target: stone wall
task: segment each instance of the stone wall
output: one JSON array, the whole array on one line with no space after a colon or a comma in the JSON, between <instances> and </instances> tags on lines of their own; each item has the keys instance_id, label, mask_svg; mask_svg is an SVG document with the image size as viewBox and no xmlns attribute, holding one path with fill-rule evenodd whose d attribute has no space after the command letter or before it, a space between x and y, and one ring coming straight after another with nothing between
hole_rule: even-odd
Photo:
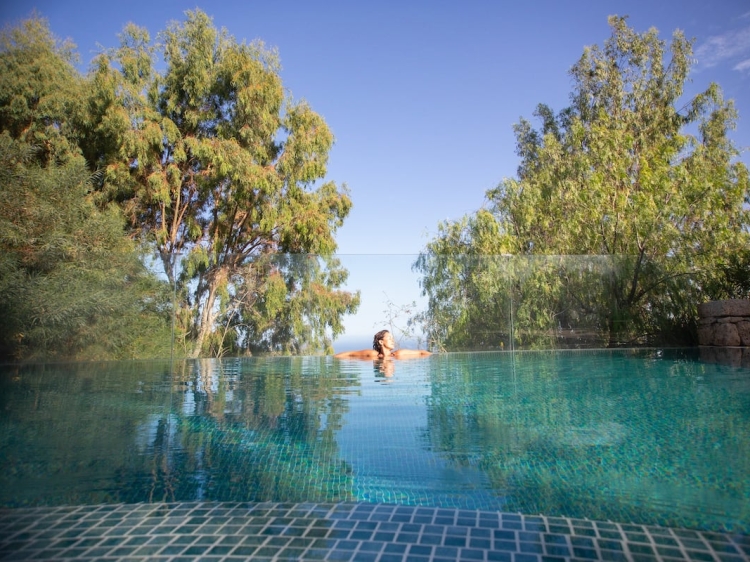
<instances>
[{"instance_id":1,"label":"stone wall","mask_svg":"<svg viewBox=\"0 0 750 562\"><path fill-rule=\"evenodd\" d=\"M701 359L706 362L717 363L739 367L750 368L750 300L735 299L709 302L698 306L699 323L698 331Z\"/></svg>"},{"instance_id":2,"label":"stone wall","mask_svg":"<svg viewBox=\"0 0 750 562\"><path fill-rule=\"evenodd\" d=\"M699 345L704 346L733 347L750 347L750 300L734 299L708 302L698 306L699 325L698 329Z\"/></svg>"}]
</instances>

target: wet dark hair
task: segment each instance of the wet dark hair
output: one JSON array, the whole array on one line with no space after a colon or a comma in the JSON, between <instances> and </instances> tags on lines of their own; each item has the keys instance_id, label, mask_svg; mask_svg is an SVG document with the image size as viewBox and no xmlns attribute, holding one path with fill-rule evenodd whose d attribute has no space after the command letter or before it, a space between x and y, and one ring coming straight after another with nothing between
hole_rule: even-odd
<instances>
[{"instance_id":1,"label":"wet dark hair","mask_svg":"<svg viewBox=\"0 0 750 562\"><path fill-rule=\"evenodd\" d=\"M383 354L382 346L380 342L389 331L389 330L385 329L376 333L373 340L373 349L379 353L377 354Z\"/></svg>"}]
</instances>

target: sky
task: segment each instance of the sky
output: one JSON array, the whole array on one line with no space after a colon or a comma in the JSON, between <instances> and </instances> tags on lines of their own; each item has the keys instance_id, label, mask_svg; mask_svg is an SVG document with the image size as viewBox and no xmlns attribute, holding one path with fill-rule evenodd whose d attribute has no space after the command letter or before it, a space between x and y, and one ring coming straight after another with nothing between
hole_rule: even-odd
<instances>
[{"instance_id":1,"label":"sky","mask_svg":"<svg viewBox=\"0 0 750 562\"><path fill-rule=\"evenodd\" d=\"M325 118L337 141L330 154L327 179L348 187L354 208L336 235L342 262L351 272L347 288L362 290L362 304L357 315L346 319L347 335L336 347L363 343L382 319L389 300L399 307L421 299L416 276L410 269L415 257L436 234L440 221L456 220L483 207L486 192L507 177L515 177L518 161L512 127L522 117L532 120L535 107L542 102L558 112L568 104L572 83L568 72L587 45L602 44L610 34L607 15L628 15L630 26L640 32L655 27L666 41L677 28L694 40L695 63L685 95L704 90L712 81L721 85L725 97L734 100L740 116L733 138L745 163L750 164L750 0L528 0L520 3L491 0L319 0L186 2L177 0L106 2L87 0L5 0L0 7L0 22L11 26L36 11L48 20L53 34L76 42L83 72L99 50L118 45L118 34L129 21L146 28L154 36L172 21L182 21L186 10L199 8L239 41L259 39L279 52L284 83L296 100L304 99Z\"/></svg>"}]
</instances>

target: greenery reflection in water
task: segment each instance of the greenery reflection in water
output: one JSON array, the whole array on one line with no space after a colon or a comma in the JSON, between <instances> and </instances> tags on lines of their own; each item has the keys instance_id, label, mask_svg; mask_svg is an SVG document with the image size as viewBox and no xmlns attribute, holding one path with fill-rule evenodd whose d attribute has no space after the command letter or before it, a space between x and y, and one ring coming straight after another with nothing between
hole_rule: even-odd
<instances>
[{"instance_id":1,"label":"greenery reflection in water","mask_svg":"<svg viewBox=\"0 0 750 562\"><path fill-rule=\"evenodd\" d=\"M203 500L251 501L255 500L331 502L363 499L436 505L451 497L450 507L468 507L708 529L750 530L750 373L748 369L700 362L691 351L645 350L443 354L399 364L388 379L370 362L340 361L325 357L212 360L170 363L144 362L3 367L0 376L0 506Z\"/></svg>"},{"instance_id":2,"label":"greenery reflection in water","mask_svg":"<svg viewBox=\"0 0 750 562\"><path fill-rule=\"evenodd\" d=\"M433 447L459 464L479 465L488 476L497 494L504 497L507 511L554 514L595 519L706 528L750 530L750 372L694 361L692 352L615 351L611 352L538 352L507 354L477 354L468 362L463 354L450 355L433 371L429 413L429 438ZM505 376L489 376L504 370Z\"/></svg>"},{"instance_id":3,"label":"greenery reflection in water","mask_svg":"<svg viewBox=\"0 0 750 562\"><path fill-rule=\"evenodd\" d=\"M2 375L2 438L2 479L0 503L5 505L194 500L219 500L334 501L350 499L351 476L346 464L339 460L334 436L347 409L346 394L356 391L357 380L342 378L336 366L318 358L279 358L246 362L210 360L180 363L172 374L168 363L118 363L57 366L20 367Z\"/></svg>"}]
</instances>

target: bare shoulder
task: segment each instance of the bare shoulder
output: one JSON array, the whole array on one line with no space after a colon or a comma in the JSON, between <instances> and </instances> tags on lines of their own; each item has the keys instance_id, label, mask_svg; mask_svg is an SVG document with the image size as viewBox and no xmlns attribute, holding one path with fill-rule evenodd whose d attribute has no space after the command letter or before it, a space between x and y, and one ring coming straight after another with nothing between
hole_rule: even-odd
<instances>
[{"instance_id":1,"label":"bare shoulder","mask_svg":"<svg viewBox=\"0 0 750 562\"><path fill-rule=\"evenodd\" d=\"M431 355L431 351L423 350L402 349L394 352L393 356L398 359L412 358L423 357Z\"/></svg>"},{"instance_id":2,"label":"bare shoulder","mask_svg":"<svg viewBox=\"0 0 750 562\"><path fill-rule=\"evenodd\" d=\"M363 350L342 352L334 355L335 358L346 359L346 358L357 359L373 359L378 357L377 351L370 349Z\"/></svg>"}]
</instances>

